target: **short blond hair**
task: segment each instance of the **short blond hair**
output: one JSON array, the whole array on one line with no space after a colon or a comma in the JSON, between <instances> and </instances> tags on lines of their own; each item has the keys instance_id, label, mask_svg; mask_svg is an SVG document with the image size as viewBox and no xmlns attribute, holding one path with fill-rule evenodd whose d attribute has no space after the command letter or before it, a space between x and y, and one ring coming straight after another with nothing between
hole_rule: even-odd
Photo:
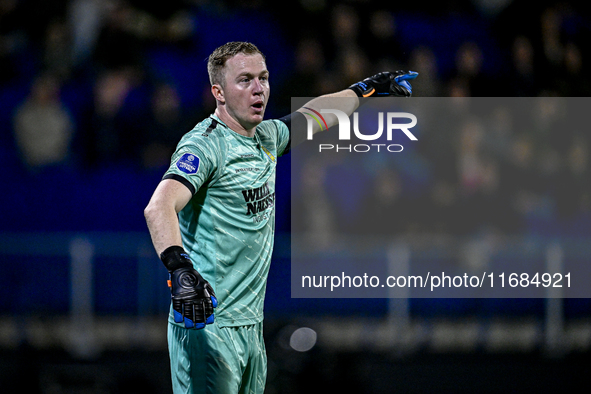
<instances>
[{"instance_id":1,"label":"short blond hair","mask_svg":"<svg viewBox=\"0 0 591 394\"><path fill-rule=\"evenodd\" d=\"M227 60L240 53L251 55L260 54L265 61L265 56L254 44L247 42L229 42L215 49L209 57L207 65L210 82L212 86L215 84L223 85L223 70Z\"/></svg>"}]
</instances>

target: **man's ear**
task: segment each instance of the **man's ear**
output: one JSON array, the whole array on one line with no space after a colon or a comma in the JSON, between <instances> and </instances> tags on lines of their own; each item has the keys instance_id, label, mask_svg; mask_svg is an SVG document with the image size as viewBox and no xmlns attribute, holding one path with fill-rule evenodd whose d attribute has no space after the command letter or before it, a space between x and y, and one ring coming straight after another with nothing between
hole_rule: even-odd
<instances>
[{"instance_id":1,"label":"man's ear","mask_svg":"<svg viewBox=\"0 0 591 394\"><path fill-rule=\"evenodd\" d=\"M211 91L213 95L216 100L222 103L225 103L225 99L223 89L220 84L215 84L211 86Z\"/></svg>"}]
</instances>

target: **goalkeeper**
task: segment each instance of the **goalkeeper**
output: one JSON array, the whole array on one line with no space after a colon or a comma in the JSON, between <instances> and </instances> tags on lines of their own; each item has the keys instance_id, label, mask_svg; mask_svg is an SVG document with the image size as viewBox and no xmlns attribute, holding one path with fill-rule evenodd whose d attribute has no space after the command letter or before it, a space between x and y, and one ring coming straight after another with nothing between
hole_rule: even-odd
<instances>
[{"instance_id":1,"label":"goalkeeper","mask_svg":"<svg viewBox=\"0 0 591 394\"><path fill-rule=\"evenodd\" d=\"M264 393L267 363L262 327L264 297L274 241L275 197L275 177L277 158L287 153L295 142L290 133L293 123L307 124L304 115L297 111L280 119L263 120L270 90L269 77L264 55L252 44L244 42L230 42L216 49L209 57L208 68L212 94L216 100L215 112L197 125L181 139L171 160L171 164L155 191L144 213L155 249L169 272L169 284L172 299L169 319L168 342L174 393ZM396 72L379 74L353 85L348 89L311 100L305 107L318 111L322 108L340 109L350 115L359 105L359 97L389 95L409 97L411 93L410 81L417 73ZM336 117L325 116L329 127L336 124Z\"/></svg>"}]
</instances>

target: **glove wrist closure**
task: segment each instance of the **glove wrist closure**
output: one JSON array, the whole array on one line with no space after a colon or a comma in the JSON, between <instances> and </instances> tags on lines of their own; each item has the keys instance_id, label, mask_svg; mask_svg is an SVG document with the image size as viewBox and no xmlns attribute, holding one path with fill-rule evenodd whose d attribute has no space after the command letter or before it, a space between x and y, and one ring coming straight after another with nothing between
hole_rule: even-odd
<instances>
[{"instance_id":1,"label":"glove wrist closure","mask_svg":"<svg viewBox=\"0 0 591 394\"><path fill-rule=\"evenodd\" d=\"M193 265L188 255L184 249L180 246L171 246L166 249L160 254L160 258L163 263L167 269L170 273L179 268L193 268Z\"/></svg>"}]
</instances>

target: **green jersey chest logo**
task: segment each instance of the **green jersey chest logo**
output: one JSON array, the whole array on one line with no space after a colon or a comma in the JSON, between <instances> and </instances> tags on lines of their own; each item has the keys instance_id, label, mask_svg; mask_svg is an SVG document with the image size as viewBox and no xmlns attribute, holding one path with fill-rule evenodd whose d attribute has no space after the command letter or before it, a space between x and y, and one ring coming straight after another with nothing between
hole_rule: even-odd
<instances>
[{"instance_id":1,"label":"green jersey chest logo","mask_svg":"<svg viewBox=\"0 0 591 394\"><path fill-rule=\"evenodd\" d=\"M269 186L268 182L263 185L263 186L253 189L242 190L242 193L247 206L247 210L246 215L250 215L259 213L274 205L275 199L275 194Z\"/></svg>"}]
</instances>

